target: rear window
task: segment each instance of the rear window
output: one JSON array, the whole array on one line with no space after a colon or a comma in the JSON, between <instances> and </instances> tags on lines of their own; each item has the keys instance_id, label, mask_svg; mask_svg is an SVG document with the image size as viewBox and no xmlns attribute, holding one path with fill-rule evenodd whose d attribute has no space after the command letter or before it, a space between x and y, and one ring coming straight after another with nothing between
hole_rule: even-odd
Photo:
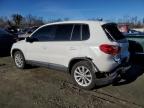
<instances>
[{"instance_id":1,"label":"rear window","mask_svg":"<svg viewBox=\"0 0 144 108\"><path fill-rule=\"evenodd\" d=\"M125 38L125 37L118 29L117 24L111 23L107 24L102 25L102 27L104 30L109 39L113 41L114 40L120 40Z\"/></svg>"}]
</instances>

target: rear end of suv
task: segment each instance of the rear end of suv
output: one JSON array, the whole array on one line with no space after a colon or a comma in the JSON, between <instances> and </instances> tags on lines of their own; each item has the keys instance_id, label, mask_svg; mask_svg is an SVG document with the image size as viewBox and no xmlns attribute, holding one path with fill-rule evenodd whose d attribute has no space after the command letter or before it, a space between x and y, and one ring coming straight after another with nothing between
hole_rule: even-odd
<instances>
[{"instance_id":1,"label":"rear end of suv","mask_svg":"<svg viewBox=\"0 0 144 108\"><path fill-rule=\"evenodd\" d=\"M61 22L49 24L42 26L32 33L29 37L22 41L18 42L14 44L11 50L11 55L14 59L16 66L21 69L25 68L27 64L31 64L40 66L44 66L56 69L64 70L68 70L71 75L74 82L80 87L86 89L91 89L97 85L101 85L111 83L118 75L121 70L125 69L125 63L127 63L129 58L128 46L128 42L123 35L119 32L116 23L110 23L94 21L67 21L65 22Z\"/></svg>"}]
</instances>

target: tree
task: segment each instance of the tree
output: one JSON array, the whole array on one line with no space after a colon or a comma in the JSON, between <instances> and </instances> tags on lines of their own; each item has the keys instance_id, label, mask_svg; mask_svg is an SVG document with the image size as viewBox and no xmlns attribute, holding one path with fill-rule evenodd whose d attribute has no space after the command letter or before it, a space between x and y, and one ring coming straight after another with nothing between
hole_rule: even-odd
<instances>
[{"instance_id":1,"label":"tree","mask_svg":"<svg viewBox=\"0 0 144 108\"><path fill-rule=\"evenodd\" d=\"M87 20L98 21L103 21L103 18L99 17L95 18L91 18Z\"/></svg>"},{"instance_id":2,"label":"tree","mask_svg":"<svg viewBox=\"0 0 144 108\"><path fill-rule=\"evenodd\" d=\"M7 20L8 20L7 17L0 17L0 27L6 27L8 25Z\"/></svg>"},{"instance_id":3,"label":"tree","mask_svg":"<svg viewBox=\"0 0 144 108\"><path fill-rule=\"evenodd\" d=\"M44 21L42 17L39 17L33 16L30 14L23 19L25 19L25 23L26 23L28 27L36 26L40 26L44 24Z\"/></svg>"},{"instance_id":4,"label":"tree","mask_svg":"<svg viewBox=\"0 0 144 108\"><path fill-rule=\"evenodd\" d=\"M12 17L12 21L15 27L19 28L21 25L23 18L23 16L19 14L13 14Z\"/></svg>"},{"instance_id":5,"label":"tree","mask_svg":"<svg viewBox=\"0 0 144 108\"><path fill-rule=\"evenodd\" d=\"M1 28L4 24L4 22L3 18L0 18L0 26Z\"/></svg>"},{"instance_id":6,"label":"tree","mask_svg":"<svg viewBox=\"0 0 144 108\"><path fill-rule=\"evenodd\" d=\"M68 18L64 18L64 21L69 21L71 19Z\"/></svg>"},{"instance_id":7,"label":"tree","mask_svg":"<svg viewBox=\"0 0 144 108\"><path fill-rule=\"evenodd\" d=\"M144 17L142 20L143 26L144 24Z\"/></svg>"}]
</instances>

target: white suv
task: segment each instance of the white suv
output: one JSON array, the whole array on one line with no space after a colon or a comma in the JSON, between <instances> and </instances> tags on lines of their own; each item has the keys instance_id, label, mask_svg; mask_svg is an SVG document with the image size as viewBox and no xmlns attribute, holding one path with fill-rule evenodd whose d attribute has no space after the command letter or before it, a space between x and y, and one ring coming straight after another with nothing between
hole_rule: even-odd
<instances>
[{"instance_id":1,"label":"white suv","mask_svg":"<svg viewBox=\"0 0 144 108\"><path fill-rule=\"evenodd\" d=\"M101 85L105 84L110 83L117 77L120 70L125 68L124 65L128 60L129 56L128 47L128 42L125 38L119 31L115 23L110 23L94 21L64 21L66 22L61 22L49 24L44 25L40 27L24 40L18 42L14 44L11 50L11 55L14 59L15 63L17 67L22 69L26 67L26 64L31 64L41 66L45 66L56 69L67 70L71 75L75 83L82 88L87 89L92 89L96 85Z\"/></svg>"}]
</instances>

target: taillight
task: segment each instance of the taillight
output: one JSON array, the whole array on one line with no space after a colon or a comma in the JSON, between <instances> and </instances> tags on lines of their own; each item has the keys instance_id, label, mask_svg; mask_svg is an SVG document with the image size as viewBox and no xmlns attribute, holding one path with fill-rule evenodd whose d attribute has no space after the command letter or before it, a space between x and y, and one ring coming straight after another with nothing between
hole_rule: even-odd
<instances>
[{"instance_id":1,"label":"taillight","mask_svg":"<svg viewBox=\"0 0 144 108\"><path fill-rule=\"evenodd\" d=\"M120 47L115 45L103 44L101 45L100 46L100 50L105 53L108 54L113 55L113 56L118 54L120 51Z\"/></svg>"}]
</instances>

